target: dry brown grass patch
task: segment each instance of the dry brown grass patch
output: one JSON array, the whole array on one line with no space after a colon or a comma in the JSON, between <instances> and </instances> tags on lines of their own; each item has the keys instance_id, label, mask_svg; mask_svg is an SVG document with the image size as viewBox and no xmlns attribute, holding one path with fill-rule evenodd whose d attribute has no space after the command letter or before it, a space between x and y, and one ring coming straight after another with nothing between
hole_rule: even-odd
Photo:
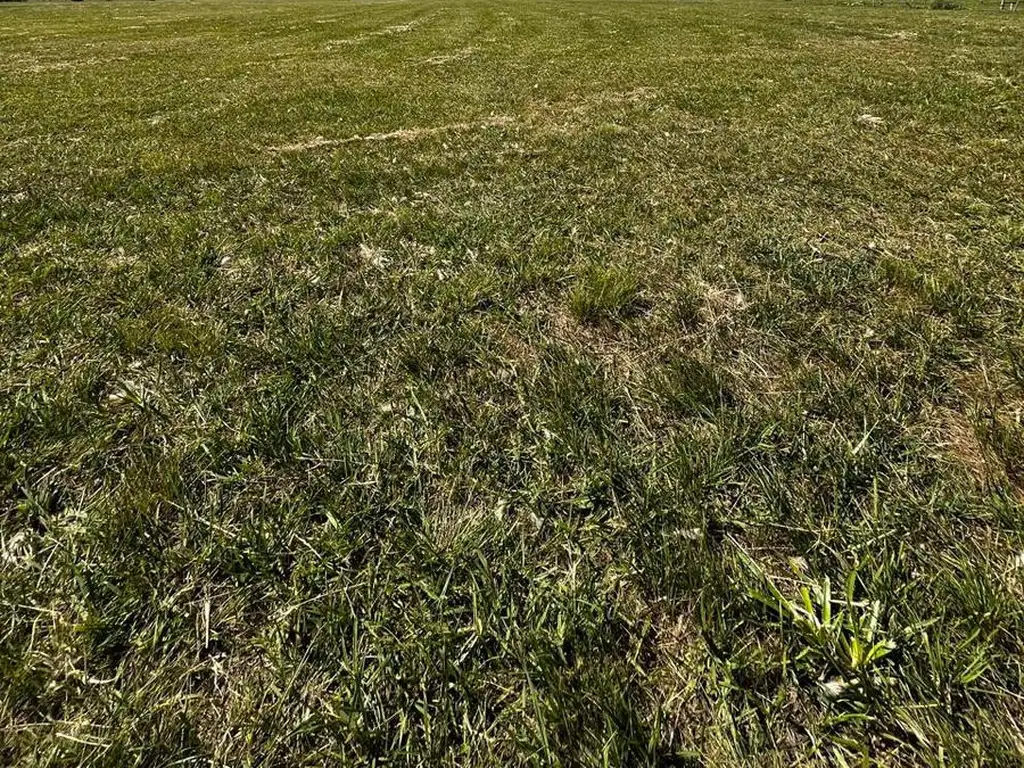
<instances>
[{"instance_id":1,"label":"dry brown grass patch","mask_svg":"<svg viewBox=\"0 0 1024 768\"><path fill-rule=\"evenodd\" d=\"M508 116L494 116L479 121L454 123L431 127L422 127L399 129L394 131L352 136L338 139L330 139L318 137L303 142L267 147L271 152L291 153L364 142L399 141L412 141L448 133L466 132L483 128L508 126L515 122L515 118Z\"/></svg>"}]
</instances>

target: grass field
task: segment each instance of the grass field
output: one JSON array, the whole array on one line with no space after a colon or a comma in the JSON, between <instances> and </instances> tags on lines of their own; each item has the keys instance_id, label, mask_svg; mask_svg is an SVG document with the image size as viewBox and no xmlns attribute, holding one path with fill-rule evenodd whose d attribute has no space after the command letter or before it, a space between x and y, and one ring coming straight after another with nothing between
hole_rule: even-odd
<instances>
[{"instance_id":1,"label":"grass field","mask_svg":"<svg viewBox=\"0 0 1024 768\"><path fill-rule=\"evenodd\" d=\"M0 763L14 765L477 765L481 766L1022 765L1024 750L1024 14L999 13L992 3L955 10L764 2L410 0L406 2L136 2L0 4Z\"/></svg>"}]
</instances>

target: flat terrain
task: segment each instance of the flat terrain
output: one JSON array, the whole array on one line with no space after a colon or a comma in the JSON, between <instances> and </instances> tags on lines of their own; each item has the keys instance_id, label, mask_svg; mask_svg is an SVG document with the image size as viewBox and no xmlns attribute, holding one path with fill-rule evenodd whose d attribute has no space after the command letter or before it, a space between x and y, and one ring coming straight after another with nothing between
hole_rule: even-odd
<instances>
[{"instance_id":1,"label":"flat terrain","mask_svg":"<svg viewBox=\"0 0 1024 768\"><path fill-rule=\"evenodd\" d=\"M87 2L0 5L0 764L109 766L260 765L1022 765L1024 742L1024 14L999 13L991 2L951 10L777 2L526 0Z\"/></svg>"}]
</instances>

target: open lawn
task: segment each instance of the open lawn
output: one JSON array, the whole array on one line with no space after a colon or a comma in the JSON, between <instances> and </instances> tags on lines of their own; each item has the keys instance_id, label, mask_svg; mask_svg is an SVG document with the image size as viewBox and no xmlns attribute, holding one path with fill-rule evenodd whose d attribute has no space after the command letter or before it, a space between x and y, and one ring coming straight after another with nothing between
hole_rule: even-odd
<instances>
[{"instance_id":1,"label":"open lawn","mask_svg":"<svg viewBox=\"0 0 1024 768\"><path fill-rule=\"evenodd\" d=\"M522 0L96 2L0 4L0 763L14 765L163 766L470 765L479 766L1020 765L1024 758L1024 17L987 4L952 10L774 1Z\"/></svg>"}]
</instances>

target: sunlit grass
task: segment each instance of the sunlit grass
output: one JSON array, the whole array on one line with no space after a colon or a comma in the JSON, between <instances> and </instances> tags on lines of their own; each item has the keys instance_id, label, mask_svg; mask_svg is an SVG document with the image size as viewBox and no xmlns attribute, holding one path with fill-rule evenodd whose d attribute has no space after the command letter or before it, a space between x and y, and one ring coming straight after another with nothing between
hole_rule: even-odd
<instances>
[{"instance_id":1,"label":"sunlit grass","mask_svg":"<svg viewBox=\"0 0 1024 768\"><path fill-rule=\"evenodd\" d=\"M0 4L0 763L16 765L568 765L1019 764L1024 623L1024 335L1024 110L1020 69L1024 16L969 3L964 10L795 3L552 2L89 2Z\"/></svg>"}]
</instances>

